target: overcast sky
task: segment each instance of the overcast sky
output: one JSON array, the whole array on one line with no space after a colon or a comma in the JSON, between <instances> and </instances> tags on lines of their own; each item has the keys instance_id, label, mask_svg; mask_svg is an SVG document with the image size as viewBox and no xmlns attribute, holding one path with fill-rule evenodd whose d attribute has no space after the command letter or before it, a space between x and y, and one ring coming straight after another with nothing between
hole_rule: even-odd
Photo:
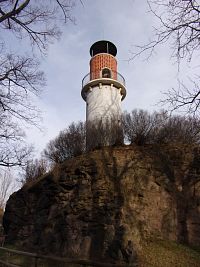
<instances>
[{"instance_id":1,"label":"overcast sky","mask_svg":"<svg viewBox=\"0 0 200 267\"><path fill-rule=\"evenodd\" d=\"M170 59L169 47L165 46L158 49L156 55L147 61L142 57L130 62L131 52L135 51L134 45L143 44L151 37L153 28L156 22L155 18L148 12L148 8L145 0L83 0L84 6L78 3L71 13L76 18L76 25L69 23L63 30L63 34L60 40L49 47L48 56L43 60L42 67L46 74L47 81L47 85L39 101L38 105L43 114L43 124L44 131L41 132L36 129L30 129L27 134L28 140L34 144L37 150L37 155L45 147L49 140L57 136L59 131L63 129L73 121L85 120L86 110L85 103L80 95L82 78L89 72L89 62L90 58L89 51L91 45L95 42L102 39L108 40L114 43L118 50L117 56L118 64L118 71L125 77L126 83L127 95L122 104L122 109L129 111L136 108L152 111L162 109L155 104L162 98L161 92L171 88L176 84L177 74L177 67Z\"/></svg>"}]
</instances>

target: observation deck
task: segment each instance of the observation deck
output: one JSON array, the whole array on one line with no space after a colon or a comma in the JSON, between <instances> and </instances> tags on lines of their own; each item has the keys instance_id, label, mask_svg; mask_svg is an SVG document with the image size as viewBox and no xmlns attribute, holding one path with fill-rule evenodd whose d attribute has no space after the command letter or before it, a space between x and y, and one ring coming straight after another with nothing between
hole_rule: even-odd
<instances>
[{"instance_id":1,"label":"observation deck","mask_svg":"<svg viewBox=\"0 0 200 267\"><path fill-rule=\"evenodd\" d=\"M124 99L126 95L125 80L124 78L119 72L111 71L110 75L106 75L106 77L102 75L102 77L98 77L96 72L91 72L85 75L85 76L82 81L82 89L81 94L83 99L86 101L87 93L91 88L97 85L112 85L118 89L119 89L122 96L122 100Z\"/></svg>"}]
</instances>

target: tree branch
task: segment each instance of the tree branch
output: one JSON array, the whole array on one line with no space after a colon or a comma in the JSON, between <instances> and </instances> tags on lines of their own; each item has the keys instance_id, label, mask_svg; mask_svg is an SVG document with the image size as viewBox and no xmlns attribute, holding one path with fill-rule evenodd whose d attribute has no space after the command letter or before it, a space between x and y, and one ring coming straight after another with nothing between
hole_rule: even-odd
<instances>
[{"instance_id":1,"label":"tree branch","mask_svg":"<svg viewBox=\"0 0 200 267\"><path fill-rule=\"evenodd\" d=\"M13 9L9 12L5 13L7 12L4 12L0 7L0 12L2 15L0 18L0 23L4 21L9 18L13 18L12 17L17 15L21 13L23 9L24 10L27 7L30 2L30 0L25 0L27 1L23 1L25 2L23 3L17 8L16 9L18 2L17 0L16 2Z\"/></svg>"}]
</instances>

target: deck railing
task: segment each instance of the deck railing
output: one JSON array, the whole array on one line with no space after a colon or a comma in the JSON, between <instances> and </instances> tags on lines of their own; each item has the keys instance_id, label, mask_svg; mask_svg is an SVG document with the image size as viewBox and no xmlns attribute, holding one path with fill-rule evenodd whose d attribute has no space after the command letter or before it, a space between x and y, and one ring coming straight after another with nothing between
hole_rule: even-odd
<instances>
[{"instance_id":1,"label":"deck railing","mask_svg":"<svg viewBox=\"0 0 200 267\"><path fill-rule=\"evenodd\" d=\"M125 80L123 76L119 73L114 71L111 71L111 76L109 77L102 77L101 72L100 74L98 70L97 72L93 72L86 74L82 81L82 88L91 81L97 79L106 79L104 80L112 79L116 80L121 83L121 84L125 86Z\"/></svg>"}]
</instances>

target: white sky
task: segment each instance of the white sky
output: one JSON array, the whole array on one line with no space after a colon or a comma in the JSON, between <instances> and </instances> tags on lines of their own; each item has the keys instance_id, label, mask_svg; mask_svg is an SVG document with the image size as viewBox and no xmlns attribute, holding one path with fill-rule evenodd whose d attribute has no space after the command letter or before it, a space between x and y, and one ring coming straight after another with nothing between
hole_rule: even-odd
<instances>
[{"instance_id":1,"label":"white sky","mask_svg":"<svg viewBox=\"0 0 200 267\"><path fill-rule=\"evenodd\" d=\"M155 104L162 98L161 92L171 88L177 84L177 67L170 59L169 47L167 45L158 49L157 54L148 61L141 57L136 60L128 62L128 60L131 56L131 51L135 51L134 45L143 44L151 37L153 28L156 22L152 14L148 13L148 8L145 0L84 0L84 6L78 3L71 14L76 17L76 25L69 23L63 30L63 34L60 41L50 46L48 56L43 60L42 67L46 74L47 81L47 85L38 102L38 105L43 114L43 132L31 128L27 133L28 140L35 145L38 154L44 149L49 140L57 136L60 130L64 129L69 124L74 121L85 120L85 103L80 95L82 78L89 72L89 62L90 58L89 51L91 45L95 42L102 39L108 40L114 43L118 50L117 58L118 62L118 71L125 77L126 81L127 95L122 104L122 109L130 111L136 108L146 109L150 111L162 109Z\"/></svg>"}]
</instances>

